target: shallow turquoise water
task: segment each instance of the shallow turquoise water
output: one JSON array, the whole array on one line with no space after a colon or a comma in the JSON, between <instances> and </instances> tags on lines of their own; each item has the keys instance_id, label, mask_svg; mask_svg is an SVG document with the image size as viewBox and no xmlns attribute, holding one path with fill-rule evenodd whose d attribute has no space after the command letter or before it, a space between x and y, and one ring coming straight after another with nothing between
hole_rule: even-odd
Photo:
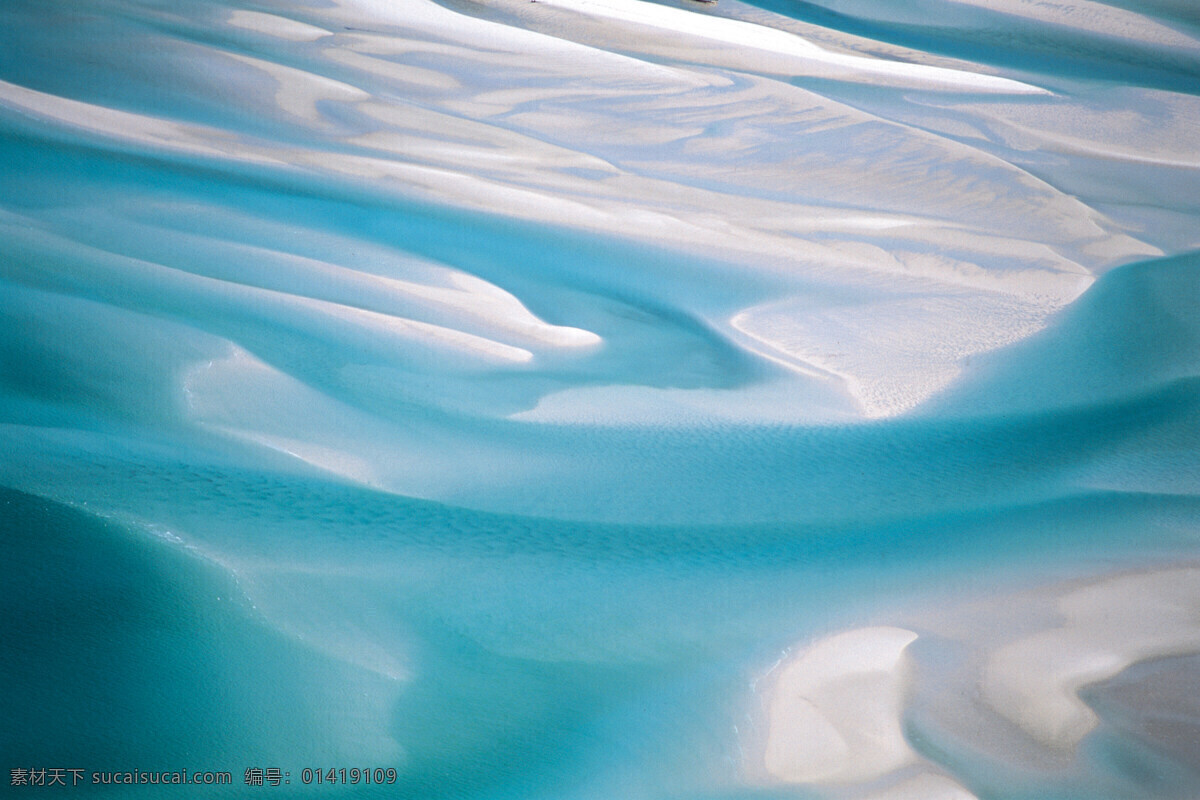
<instances>
[{"instance_id":1,"label":"shallow turquoise water","mask_svg":"<svg viewBox=\"0 0 1200 800\"><path fill-rule=\"evenodd\" d=\"M1167 222L1143 232L1169 254L1125 260L1025 339L971 356L957 380L902 415L867 420L848 413L842 391L819 382L784 383L779 415L758 417L754 391L792 378L721 322L747 307L799 292L815 307L868 306L891 295L900 277L839 281L826 274L753 269L735 259L439 201L384 182L173 150L39 117L0 102L0 533L8 577L0 591L0 752L7 767L231 771L237 796L246 767L281 767L292 779L271 796L518 798L825 797L815 788L752 785L743 770L759 726L754 682L795 643L932 603L1106 571L1189 561L1200 552L1200 261ZM203 78L209 44L300 65L323 64L314 52L221 29L219 3L166 18L173 5L101 2L70 10L6 4L0 80L84 102L307 147L325 135L282 123L239 99L237 77ZM379 277L444 288L447 269L499 286L546 324L591 330L605 343L582 356L546 349L518 368L478 361L343 315L334 306L487 334L466 312L384 293ZM1066 775L1022 777L938 741L921 745L980 797L1184 797L1197 768L1108 730L1090 740ZM1193 62L1142 64L1140 49L1088 79L1189 93ZM520 416L564 390L600 390L622 418L549 421ZM969 38L895 27L891 41L1013 68L1015 55ZM395 767L396 785L299 787L304 767ZM637 400L651 391L709 393L723 413L681 405L677 418L637 420ZM1068 83L1092 67L1035 36L1035 60L1018 66ZM836 83L829 93L883 113L899 99ZM104 796L195 796L206 788L77 788ZM1060 155L1035 175L1086 182L1088 164ZM1183 194L1161 218L1196 220L1192 198ZM1170 168L1179 186L1196 188L1195 167ZM841 29L890 39L864 21ZM1135 189L1104 202L1139 207ZM325 66L327 76L350 80L350 68ZM123 49L130 36L161 48Z\"/></svg>"}]
</instances>

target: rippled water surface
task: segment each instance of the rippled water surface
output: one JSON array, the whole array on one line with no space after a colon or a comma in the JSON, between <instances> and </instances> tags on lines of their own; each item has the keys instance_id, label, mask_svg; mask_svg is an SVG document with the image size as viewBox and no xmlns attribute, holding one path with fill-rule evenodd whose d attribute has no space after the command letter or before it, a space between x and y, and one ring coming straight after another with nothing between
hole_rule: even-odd
<instances>
[{"instance_id":1,"label":"rippled water surface","mask_svg":"<svg viewBox=\"0 0 1200 800\"><path fill-rule=\"evenodd\" d=\"M0 8L0 534L7 578L0 586L0 750L14 792L28 770L83 769L77 793L111 797L290 796L528 799L829 798L896 800L1191 798L1200 779L1200 185L1200 17L1189 0L1142 2L677 0L336 0L184 3L165 0L6 1ZM92 785L93 772L230 771L232 788ZM314 769L394 768L394 784L314 783ZM279 768L281 786L246 787L250 768Z\"/></svg>"}]
</instances>

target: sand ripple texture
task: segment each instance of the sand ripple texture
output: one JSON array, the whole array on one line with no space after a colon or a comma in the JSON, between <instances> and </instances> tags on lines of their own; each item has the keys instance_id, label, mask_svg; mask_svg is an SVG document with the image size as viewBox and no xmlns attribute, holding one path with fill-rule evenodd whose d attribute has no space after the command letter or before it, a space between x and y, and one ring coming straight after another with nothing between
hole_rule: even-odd
<instances>
[{"instance_id":1,"label":"sand ripple texture","mask_svg":"<svg viewBox=\"0 0 1200 800\"><path fill-rule=\"evenodd\" d=\"M0 587L0 748L12 767L232 770L256 766L290 769L293 795L303 767L396 767L397 784L352 788L362 796L545 800L707 798L1188 798L1200 782L1196 680L1200 621L1200 19L1191 0L1141 2L676 0L203 0L9 0L0 7L0 523L7 579Z\"/></svg>"}]
</instances>

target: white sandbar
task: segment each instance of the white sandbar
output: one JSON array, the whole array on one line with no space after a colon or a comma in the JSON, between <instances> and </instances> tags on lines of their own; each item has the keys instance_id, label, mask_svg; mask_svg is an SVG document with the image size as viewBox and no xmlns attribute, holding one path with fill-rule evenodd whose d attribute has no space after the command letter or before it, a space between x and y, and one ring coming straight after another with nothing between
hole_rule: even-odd
<instances>
[{"instance_id":1,"label":"white sandbar","mask_svg":"<svg viewBox=\"0 0 1200 800\"><path fill-rule=\"evenodd\" d=\"M848 631L820 640L800 653L782 669L770 693L769 730L764 757L766 770L772 776L785 782L833 784L863 782L886 774L913 762L917 757L906 742L901 725L901 713L910 679L906 647L918 637L912 631L891 627L876 627Z\"/></svg>"}]
</instances>

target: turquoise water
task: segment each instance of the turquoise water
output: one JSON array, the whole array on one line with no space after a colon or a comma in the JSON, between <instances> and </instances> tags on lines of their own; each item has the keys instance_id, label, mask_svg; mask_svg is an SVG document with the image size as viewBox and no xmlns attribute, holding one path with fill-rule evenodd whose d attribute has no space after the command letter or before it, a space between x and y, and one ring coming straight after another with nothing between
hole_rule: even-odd
<instances>
[{"instance_id":1,"label":"turquoise water","mask_svg":"<svg viewBox=\"0 0 1200 800\"><path fill-rule=\"evenodd\" d=\"M311 43L268 37L226 24L231 5L97 2L78 4L6 3L0 14L0 81L82 103L196 127L203 142L248 141L278 161L136 138L130 116L108 132L76 106L55 120L11 92L0 98L0 533L8 578L0 591L0 753L6 768L231 771L232 788L76 786L75 793L109 797L235 795L457 798L796 798L828 796L825 788L756 783L745 776L763 724L755 687L774 662L800 642L943 603L1115 570L1191 562L1200 551L1200 259L1195 250L1197 167L1045 150L940 129L953 117L979 125L976 108L933 109L926 94L800 76L787 80L889 121L871 157L885 162L918 117L947 141L979 148L949 168L964 205L932 208L922 225L985 231L997 185L1034 197L1069 186L1054 213L1014 204L1040 264L1090 247L1055 212L1143 242L1111 261L1086 262L1096 282L1011 340L965 350L956 375L896 414L865 416L838 382L797 374L727 322L745 309L801 296L805 309L868 309L885 321L893 300L942 296L905 274L850 273L675 242L429 193L416 178L386 179L335 167L334 155L376 152L349 135L377 130L366 111L318 100L323 127L267 110L263 76L213 53L249 55L362 87L367 93L428 110L455 92L530 83L537 92L562 89L516 61L491 76L445 66L425 39L425 59L392 60L457 78L459 84L396 85ZM918 31L794 4L779 11L834 29L1039 76L1119 112L1127 89L1194 94L1196 55L1159 56L1152 44L1078 55L1063 46L1089 37L1055 30L1023 38L1033 55L977 39L974 26ZM1197 765L1118 728L1097 731L1066 770L1047 775L919 737L919 718L910 733L919 750L981 798L1186 797ZM862 186L863 162L845 167L845 208L805 185L774 191L724 172L724 162L770 163L785 143L687 156L664 167L655 148L586 143L579 150L627 176L670 178L681 194L725 186L732 204L768 199L797 210L899 212L939 168L915 156L882 174L911 181ZM467 275L515 299L542 325L591 331L603 345L575 350L544 344L550 333L432 297ZM532 352L514 365L394 324L399 318ZM304 768L395 768L395 784L301 786ZM466 174L518 187L481 149L428 181ZM1168 200L1102 179L1119 169L1168 175ZM522 103L502 114L455 107L454 116L528 134ZM578 88L581 107L624 120L619 98ZM247 767L284 769L291 784L257 789L242 783ZM322 9L269 4L252 8L332 27ZM1028 257L970 242L983 272ZM900 240L866 231L841 241L887 249ZM1186 9L1165 6L1160 19L1192 32ZM1150 117L1169 103L1137 96L1127 106ZM710 177L685 175L690 162L718 165ZM563 184L556 202L579 201L578 186ZM829 351L871 347L845 338ZM1169 106L1186 124L1194 106Z\"/></svg>"}]
</instances>

